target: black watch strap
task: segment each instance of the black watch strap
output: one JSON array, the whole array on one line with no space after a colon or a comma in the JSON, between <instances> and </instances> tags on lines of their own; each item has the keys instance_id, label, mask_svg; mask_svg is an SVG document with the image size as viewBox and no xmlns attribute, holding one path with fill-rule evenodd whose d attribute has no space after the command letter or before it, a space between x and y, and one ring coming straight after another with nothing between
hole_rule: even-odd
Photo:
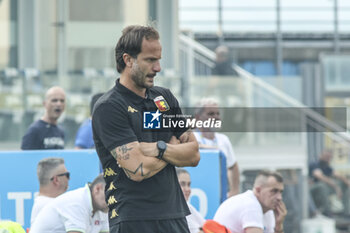
<instances>
[{"instance_id":1,"label":"black watch strap","mask_svg":"<svg viewBox=\"0 0 350 233\"><path fill-rule=\"evenodd\" d=\"M164 154L167 147L167 144L163 141L158 141L157 143L157 147L159 151L159 153L157 157L158 159L162 159Z\"/></svg>"},{"instance_id":2,"label":"black watch strap","mask_svg":"<svg viewBox=\"0 0 350 233\"><path fill-rule=\"evenodd\" d=\"M157 157L158 159L162 159L165 151L159 151L159 153Z\"/></svg>"}]
</instances>

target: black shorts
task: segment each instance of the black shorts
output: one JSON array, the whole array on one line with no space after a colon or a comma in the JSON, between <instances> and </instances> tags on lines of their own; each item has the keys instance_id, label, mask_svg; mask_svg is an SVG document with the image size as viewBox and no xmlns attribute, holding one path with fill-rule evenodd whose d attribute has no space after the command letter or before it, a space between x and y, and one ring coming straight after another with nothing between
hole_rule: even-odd
<instances>
[{"instance_id":1,"label":"black shorts","mask_svg":"<svg viewBox=\"0 0 350 233\"><path fill-rule=\"evenodd\" d=\"M166 233L190 233L187 223L186 218L178 218L180 219L158 220L147 220L131 221L127 221L121 222L110 227L110 233Z\"/></svg>"}]
</instances>

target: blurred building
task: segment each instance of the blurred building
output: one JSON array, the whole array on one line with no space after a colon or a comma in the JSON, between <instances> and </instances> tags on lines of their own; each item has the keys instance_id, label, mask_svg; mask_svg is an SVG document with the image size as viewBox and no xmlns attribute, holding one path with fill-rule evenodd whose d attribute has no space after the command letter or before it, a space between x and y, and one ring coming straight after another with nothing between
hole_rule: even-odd
<instances>
[{"instance_id":1,"label":"blurred building","mask_svg":"<svg viewBox=\"0 0 350 233\"><path fill-rule=\"evenodd\" d=\"M287 197L289 209L286 233L299 232L300 219L307 216L307 165L309 161L315 161L324 147L332 148L338 156L336 167L344 172L349 171L349 135L323 119L320 115L310 111L309 107L347 107L350 102L350 78L348 78L350 57L350 2L346 0L249 0L241 1L219 0L47 0L0 0L0 145L2 149L19 149L20 140L27 126L42 113L42 96L46 89L53 85L59 85L67 89L67 108L61 123L67 130L67 148L73 147L75 134L80 124L89 114L89 100L93 94L104 91L112 86L117 76L115 71L114 48L123 28L130 24L146 24L153 20L160 32L163 49L162 71L156 80L160 85L170 87L184 107L195 107L199 98L211 96L217 99L223 108L268 108L305 109L302 127L307 127L299 131L288 130L294 123L288 119L274 115L269 110L258 116L241 111L223 113L224 119L238 127L227 133L234 145L243 179L243 189L249 188L257 170L264 168L281 171L288 179ZM229 47L234 67L239 75L225 77L213 76L211 72L215 58L214 49L221 44ZM308 127L321 127L317 132L308 132ZM242 129L242 121L249 127ZM324 127L333 130L327 133ZM314 121L322 126L315 126Z\"/></svg>"},{"instance_id":2,"label":"blurred building","mask_svg":"<svg viewBox=\"0 0 350 233\"><path fill-rule=\"evenodd\" d=\"M274 108L282 108L294 111L305 109L305 129L298 132L291 132L285 128L274 131L269 127L291 126L293 119L285 117L277 117L278 114L260 113L258 119L251 114L245 114L236 110L236 114L224 115L224 119L233 118L232 123L250 121L246 130L240 130L241 125L236 125L236 131L227 132L235 147L239 164L243 172L243 190L250 188L257 170L264 168L280 170L287 177L285 198L289 212L285 227L285 232L300 232L299 224L301 220L298 216L306 216L307 207L307 166L308 162L317 160L323 148L333 149L336 159L332 162L336 170L348 175L350 151L348 128L346 124L337 129L314 130L314 122L325 124L326 129L329 125L319 113L314 114L312 107L331 107L325 112L330 111L332 107L342 107L344 111L341 115L347 124L350 118L346 114L350 99L350 79L348 78L350 57L350 33L350 2L343 0L310 0L306 1L290 0L257 0L237 1L219 0L215 1L179 0L179 27L186 36L181 37L180 43L182 66L185 76L190 77L188 92L189 100L195 100L204 96L212 96L218 99L221 105L226 107L263 108L271 113ZM216 77L211 75L215 54L211 52L220 45L224 45L230 48L234 65L238 65L239 77ZM191 54L195 57L193 62L189 64Z\"/></svg>"},{"instance_id":3,"label":"blurred building","mask_svg":"<svg viewBox=\"0 0 350 233\"><path fill-rule=\"evenodd\" d=\"M2 40L0 46L2 56L1 59L0 67L16 67L21 68L34 67L42 71L56 71L61 49L67 53L62 55L66 60L67 67L63 67L69 71L80 70L86 67L102 68L114 66L113 61L113 48L119 36L124 25L138 23L144 24L148 20L147 1L137 1L138 8L133 7L133 1L102 0L98 2L89 0L85 1L73 1L59 0L55 1L35 0L24 1L22 0L2 0L0 3Z\"/></svg>"},{"instance_id":4,"label":"blurred building","mask_svg":"<svg viewBox=\"0 0 350 233\"><path fill-rule=\"evenodd\" d=\"M303 104L314 107L335 106L347 106L350 100L350 79L348 78L350 57L350 2L345 0L312 0L306 1L296 0L261 0L233 1L221 0L215 1L179 0L179 26L182 31L191 38L212 51L221 44L230 48L233 62L252 74ZM213 65L200 58L193 65L193 75L201 76L211 75L210 69L202 68ZM321 151L315 148L310 151L314 160ZM263 100L258 103L262 106L268 106L267 101ZM324 141L319 139L316 148Z\"/></svg>"},{"instance_id":5,"label":"blurred building","mask_svg":"<svg viewBox=\"0 0 350 233\"><path fill-rule=\"evenodd\" d=\"M177 52L174 33L177 35L177 27L172 25L175 21L172 16L176 19L177 1L139 0L104 0L100 1L88 0L57 0L53 1L39 0L0 0L0 99L4 100L0 103L0 127L7 127L8 134L1 134L0 139L7 141L3 148L17 148L22 134L27 127L42 111L41 103L42 95L46 89L53 85L61 85L67 92L67 109L62 124L66 124L68 145L72 142L75 135L76 128L83 118L88 116L88 101L94 93L104 91L112 86L117 76L115 68L114 48L123 28L128 25L135 24L154 24L159 30L163 41L163 50L169 53L162 61L164 70L174 71L176 65L175 58Z\"/></svg>"},{"instance_id":6,"label":"blurred building","mask_svg":"<svg viewBox=\"0 0 350 233\"><path fill-rule=\"evenodd\" d=\"M192 32L194 38L212 50L223 43L231 48L236 62L247 68L257 75L265 76L278 75L289 76L300 74L299 65L304 62L313 62L318 61L320 53L331 52L349 52L350 46L350 39L349 35L350 27L349 21L350 17L350 3L345 0L323 0L319 1L313 0L306 1L272 0L227 1L223 0L213 1L201 1L201 5L196 0L190 1L181 0L180 5L180 28Z\"/></svg>"}]
</instances>

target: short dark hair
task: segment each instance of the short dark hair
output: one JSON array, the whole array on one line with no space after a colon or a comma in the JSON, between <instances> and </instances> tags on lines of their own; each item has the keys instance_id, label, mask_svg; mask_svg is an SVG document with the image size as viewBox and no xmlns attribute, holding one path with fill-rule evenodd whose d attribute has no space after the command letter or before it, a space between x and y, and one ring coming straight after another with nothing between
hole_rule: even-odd
<instances>
[{"instance_id":1,"label":"short dark hair","mask_svg":"<svg viewBox=\"0 0 350 233\"><path fill-rule=\"evenodd\" d=\"M265 170L261 170L263 171L260 171L258 175L263 175L261 176L269 177L271 176L275 178L278 182L283 183L283 179L282 175L278 172Z\"/></svg>"},{"instance_id":2,"label":"short dark hair","mask_svg":"<svg viewBox=\"0 0 350 233\"><path fill-rule=\"evenodd\" d=\"M283 178L281 174L277 172L265 170L263 170L259 172L255 179L254 186L261 185L265 185L269 177L274 177L278 183L283 183Z\"/></svg>"},{"instance_id":3,"label":"short dark hair","mask_svg":"<svg viewBox=\"0 0 350 233\"><path fill-rule=\"evenodd\" d=\"M93 181L90 185L90 189L93 190L93 187L98 184L100 183L105 184L106 184L105 180L104 179L103 174L99 174Z\"/></svg>"},{"instance_id":4,"label":"short dark hair","mask_svg":"<svg viewBox=\"0 0 350 233\"><path fill-rule=\"evenodd\" d=\"M93 95L91 100L90 103L90 115L92 115L94 106L97 101L104 93L98 93L94 95Z\"/></svg>"},{"instance_id":5,"label":"short dark hair","mask_svg":"<svg viewBox=\"0 0 350 233\"><path fill-rule=\"evenodd\" d=\"M118 41L115 50L115 55L117 70L120 73L122 73L126 65L123 59L123 54L126 53L135 58L141 52L142 42L144 37L147 41L151 39L158 40L159 38L159 34L156 29L150 26L131 25L127 27L122 31L122 35Z\"/></svg>"}]
</instances>

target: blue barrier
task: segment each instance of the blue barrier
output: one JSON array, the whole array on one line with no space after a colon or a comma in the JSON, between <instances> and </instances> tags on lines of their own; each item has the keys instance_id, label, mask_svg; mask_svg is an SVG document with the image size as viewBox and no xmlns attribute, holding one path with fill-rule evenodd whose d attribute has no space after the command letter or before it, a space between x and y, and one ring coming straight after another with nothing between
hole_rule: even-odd
<instances>
[{"instance_id":1,"label":"blue barrier","mask_svg":"<svg viewBox=\"0 0 350 233\"><path fill-rule=\"evenodd\" d=\"M0 152L0 162L1 166L0 173L1 180L0 191L0 219L6 219L18 222L25 228L30 227L30 216L35 194L39 190L39 186L36 174L37 163L43 158L50 157L59 157L64 158L67 169L71 172L71 178L69 184L69 191L84 186L85 183L93 180L99 174L99 162L97 154L94 150L76 150L72 151L66 150L49 150L47 151L28 151L6 152ZM193 188L191 202L208 219L212 218L219 204L225 199L226 193L226 169L224 156L216 150L201 150L201 160L198 166L194 168L186 168L191 175Z\"/></svg>"},{"instance_id":2,"label":"blue barrier","mask_svg":"<svg viewBox=\"0 0 350 233\"><path fill-rule=\"evenodd\" d=\"M223 153L217 150L200 150L201 158L200 162L197 167L186 167L185 169L190 173L191 179L191 192L190 201L193 206L207 219L212 219L215 213L221 202L225 201L227 194L227 181L226 162L226 158Z\"/></svg>"},{"instance_id":3,"label":"blue barrier","mask_svg":"<svg viewBox=\"0 0 350 233\"><path fill-rule=\"evenodd\" d=\"M95 151L91 150L81 151L51 150L49 151L31 151L9 152L1 152L0 155L1 166L0 175L1 179L0 196L0 218L16 221L26 228L30 226L30 217L35 193L38 192L39 188L38 180L36 174L37 163L43 158L50 157L60 157L64 158L67 169L71 172L71 178L69 184L69 190L75 189L81 187L87 182L91 181L99 174L99 161Z\"/></svg>"}]
</instances>

